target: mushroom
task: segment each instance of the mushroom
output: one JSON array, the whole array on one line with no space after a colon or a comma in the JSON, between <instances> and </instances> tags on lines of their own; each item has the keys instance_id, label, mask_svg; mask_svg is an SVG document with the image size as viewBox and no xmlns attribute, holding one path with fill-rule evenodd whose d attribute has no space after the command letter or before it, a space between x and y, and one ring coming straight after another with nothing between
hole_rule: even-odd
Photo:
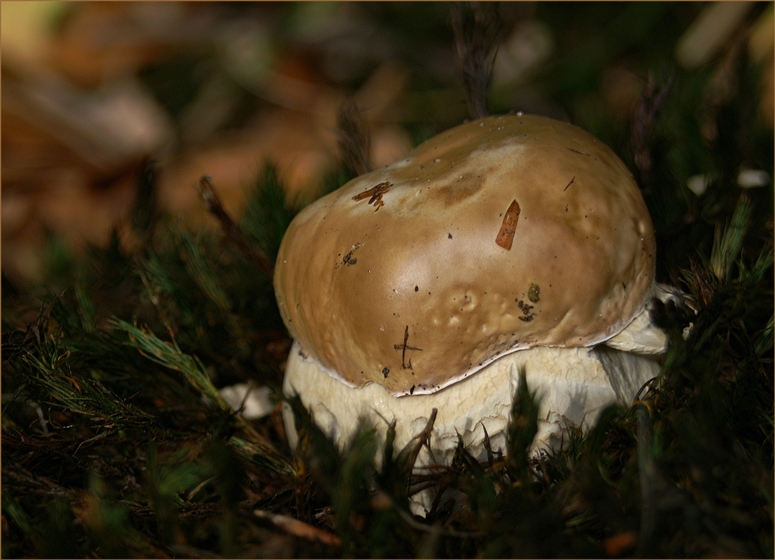
<instances>
[{"instance_id":1,"label":"mushroom","mask_svg":"<svg viewBox=\"0 0 775 560\"><path fill-rule=\"evenodd\" d=\"M660 367L655 357L666 349L666 336L650 321L648 302L660 292L655 283L655 238L649 214L633 177L611 149L578 127L547 118L520 114L479 119L453 128L423 143L396 164L362 175L302 210L290 224L278 254L274 285L281 316L295 340L287 362L284 391L298 394L322 428L343 446L365 419L384 434L389 422L396 420L396 447L402 447L424 428L433 409L438 410L429 445L417 464L450 462L460 434L471 453L483 458L485 429L493 448L505 447L505 429L522 366L529 386L542 398L535 448L557 446L564 421L586 426L603 406L615 402L628 403ZM285 415L292 446L296 444L292 416Z\"/></svg>"}]
</instances>

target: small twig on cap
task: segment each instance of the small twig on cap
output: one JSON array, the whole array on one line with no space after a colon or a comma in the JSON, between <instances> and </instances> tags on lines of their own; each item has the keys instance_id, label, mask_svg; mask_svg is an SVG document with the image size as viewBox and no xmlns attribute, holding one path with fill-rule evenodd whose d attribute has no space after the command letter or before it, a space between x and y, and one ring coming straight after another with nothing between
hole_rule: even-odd
<instances>
[{"instance_id":1,"label":"small twig on cap","mask_svg":"<svg viewBox=\"0 0 775 560\"><path fill-rule=\"evenodd\" d=\"M360 193L352 198L352 200L357 201L363 200L369 197L369 200L367 204L375 206L375 212L384 204L382 197L390 188L392 184L386 181L380 183L369 189Z\"/></svg>"},{"instance_id":2,"label":"small twig on cap","mask_svg":"<svg viewBox=\"0 0 775 560\"><path fill-rule=\"evenodd\" d=\"M249 258L252 263L269 276L273 277L274 267L271 261L265 253L251 245L242 231L226 212L223 208L209 176L202 176L197 187L197 191L202 202L210 214L217 219L225 235Z\"/></svg>"},{"instance_id":3,"label":"small twig on cap","mask_svg":"<svg viewBox=\"0 0 775 560\"><path fill-rule=\"evenodd\" d=\"M411 357L407 365L405 358L406 358L406 349L411 350L422 351L422 349L417 347L409 346L408 341L409 336L408 325L407 325L404 333L403 344L394 344L394 349L399 350L397 349L402 349L402 369L412 369Z\"/></svg>"}]
</instances>

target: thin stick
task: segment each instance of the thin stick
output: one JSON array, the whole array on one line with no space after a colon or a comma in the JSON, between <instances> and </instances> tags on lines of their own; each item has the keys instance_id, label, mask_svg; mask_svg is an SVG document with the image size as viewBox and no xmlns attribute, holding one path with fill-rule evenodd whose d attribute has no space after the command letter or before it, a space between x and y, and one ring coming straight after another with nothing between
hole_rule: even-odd
<instances>
[{"instance_id":1,"label":"thin stick","mask_svg":"<svg viewBox=\"0 0 775 560\"><path fill-rule=\"evenodd\" d=\"M487 104L487 96L492 74L493 65L498 45L503 38L504 26L499 14L497 4L489 2L458 2L452 4L451 20L468 107L472 118L477 119L488 115Z\"/></svg>"},{"instance_id":2,"label":"thin stick","mask_svg":"<svg viewBox=\"0 0 775 560\"><path fill-rule=\"evenodd\" d=\"M249 258L252 263L269 276L273 276L274 268L273 264L267 255L262 251L252 246L248 241L245 235L239 227L224 210L209 176L202 176L197 189L200 199L207 209L209 213L217 219L225 235Z\"/></svg>"}]
</instances>

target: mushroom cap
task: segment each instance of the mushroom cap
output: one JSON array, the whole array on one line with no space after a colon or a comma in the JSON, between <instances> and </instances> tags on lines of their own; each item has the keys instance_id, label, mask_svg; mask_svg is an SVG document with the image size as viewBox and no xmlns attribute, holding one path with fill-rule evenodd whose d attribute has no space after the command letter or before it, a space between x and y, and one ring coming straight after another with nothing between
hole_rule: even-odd
<instances>
[{"instance_id":1,"label":"mushroom cap","mask_svg":"<svg viewBox=\"0 0 775 560\"><path fill-rule=\"evenodd\" d=\"M457 126L425 142L395 164L360 176L301 211L291 223L280 246L275 273L275 293L284 322L303 350L332 375L355 387L374 381L396 396L432 393L466 377L509 352L538 346L575 347L595 345L620 333L643 309L653 293L655 241L650 217L639 190L627 168L607 146L576 126L539 116L515 115L485 118Z\"/></svg>"}]
</instances>

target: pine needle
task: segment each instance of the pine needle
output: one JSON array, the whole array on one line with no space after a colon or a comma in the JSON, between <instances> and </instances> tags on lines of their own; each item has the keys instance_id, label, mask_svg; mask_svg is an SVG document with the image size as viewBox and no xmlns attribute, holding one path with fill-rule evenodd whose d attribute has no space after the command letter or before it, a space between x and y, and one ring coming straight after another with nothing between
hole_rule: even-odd
<instances>
[{"instance_id":1,"label":"pine needle","mask_svg":"<svg viewBox=\"0 0 775 560\"><path fill-rule=\"evenodd\" d=\"M752 204L747 196L742 195L737 203L730 222L725 227L717 226L715 237L710 259L710 267L718 280L723 281L730 276L734 263L739 256L743 245L743 240L751 218Z\"/></svg>"},{"instance_id":2,"label":"pine needle","mask_svg":"<svg viewBox=\"0 0 775 560\"><path fill-rule=\"evenodd\" d=\"M349 172L355 176L362 175L370 171L369 157L370 153L370 137L368 129L354 100L349 97L341 103L337 116L337 133L339 148L343 161Z\"/></svg>"},{"instance_id":3,"label":"pine needle","mask_svg":"<svg viewBox=\"0 0 775 560\"><path fill-rule=\"evenodd\" d=\"M269 276L272 276L274 267L271 259L267 254L251 245L240 228L225 211L211 181L210 177L203 175L197 188L200 199L207 209L218 221L226 237L234 243L250 260L257 268Z\"/></svg>"},{"instance_id":4,"label":"pine needle","mask_svg":"<svg viewBox=\"0 0 775 560\"><path fill-rule=\"evenodd\" d=\"M117 430L152 423L152 416L115 395L102 383L93 377L78 375L71 371L65 358L67 351L56 344L52 344L48 356L27 352L22 361L30 367L28 371L34 375L27 377L29 383L37 385L41 396L46 395L57 404L70 412L82 415L100 425L101 433L97 436L102 437Z\"/></svg>"},{"instance_id":5,"label":"pine needle","mask_svg":"<svg viewBox=\"0 0 775 560\"><path fill-rule=\"evenodd\" d=\"M185 379L210 402L215 404L221 411L233 416L234 412L213 384L203 364L195 357L182 352L175 341L171 343L163 341L151 333L119 319L112 319L111 324L114 328L126 332L130 338L128 345L137 349L148 359L165 367L182 373ZM294 471L291 466L263 436L256 432L242 416L236 415L233 420L250 438L251 442L232 437L232 445L247 459L282 473L290 474Z\"/></svg>"},{"instance_id":6,"label":"pine needle","mask_svg":"<svg viewBox=\"0 0 775 560\"><path fill-rule=\"evenodd\" d=\"M230 407L212 383L208 374L201 362L194 357L182 352L176 342L169 343L160 339L150 332L139 328L123 320L115 318L109 322L113 328L125 332L130 336L128 345L137 349L146 357L152 361L170 369L180 372L188 382L208 399L224 411L229 411Z\"/></svg>"},{"instance_id":7,"label":"pine needle","mask_svg":"<svg viewBox=\"0 0 775 560\"><path fill-rule=\"evenodd\" d=\"M291 517L275 514L260 510L254 510L253 515L261 519L265 519L281 529L297 537L311 541L319 542L326 545L338 548L342 546L342 541L338 536L305 523Z\"/></svg>"},{"instance_id":8,"label":"pine needle","mask_svg":"<svg viewBox=\"0 0 775 560\"><path fill-rule=\"evenodd\" d=\"M221 311L226 312L231 309L231 303L227 295L216 278L211 266L205 257L199 244L195 242L187 232L181 231L179 236L181 247L186 269L203 292Z\"/></svg>"},{"instance_id":9,"label":"pine needle","mask_svg":"<svg viewBox=\"0 0 775 560\"><path fill-rule=\"evenodd\" d=\"M488 116L487 101L488 91L492 73L493 64L498 45L503 38L503 23L498 12L498 4L493 2L457 2L452 4L451 19L466 98L471 118L476 119Z\"/></svg>"}]
</instances>

